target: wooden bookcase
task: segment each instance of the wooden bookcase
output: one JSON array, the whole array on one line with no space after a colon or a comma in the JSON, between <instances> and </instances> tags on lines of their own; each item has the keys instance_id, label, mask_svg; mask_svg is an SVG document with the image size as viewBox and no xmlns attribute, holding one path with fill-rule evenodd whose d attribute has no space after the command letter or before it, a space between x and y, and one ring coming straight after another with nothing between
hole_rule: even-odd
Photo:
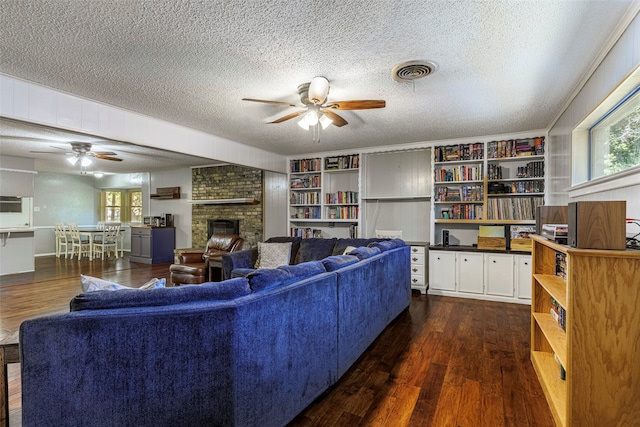
<instances>
[{"instance_id":1,"label":"wooden bookcase","mask_svg":"<svg viewBox=\"0 0 640 427\"><path fill-rule=\"evenodd\" d=\"M578 249L556 244L538 236L533 236L532 297L531 314L531 359L557 426L593 426L636 425L640 416L640 251L594 250ZM565 310L564 330L552 314L552 298ZM562 265L565 258L564 276L556 274L559 258ZM561 379L560 364L566 370L565 380Z\"/></svg>"}]
</instances>

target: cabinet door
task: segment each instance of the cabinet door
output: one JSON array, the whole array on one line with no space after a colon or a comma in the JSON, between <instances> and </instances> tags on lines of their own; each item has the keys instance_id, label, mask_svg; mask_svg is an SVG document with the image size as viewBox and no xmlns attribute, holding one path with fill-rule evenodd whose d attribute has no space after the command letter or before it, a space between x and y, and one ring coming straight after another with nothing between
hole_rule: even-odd
<instances>
[{"instance_id":1,"label":"cabinet door","mask_svg":"<svg viewBox=\"0 0 640 427\"><path fill-rule=\"evenodd\" d=\"M516 290L518 298L527 299L531 299L532 283L531 274L532 276L531 260L531 256L525 255L518 255L516 258L516 265L515 263L516 272L515 276L516 280Z\"/></svg>"},{"instance_id":2,"label":"cabinet door","mask_svg":"<svg viewBox=\"0 0 640 427\"><path fill-rule=\"evenodd\" d=\"M139 256L147 258L151 258L152 256L152 235L141 235L140 238L140 252Z\"/></svg>"},{"instance_id":3,"label":"cabinet door","mask_svg":"<svg viewBox=\"0 0 640 427\"><path fill-rule=\"evenodd\" d=\"M514 293L514 261L512 255L496 254L485 254L485 282L487 286L487 294L513 297Z\"/></svg>"},{"instance_id":4,"label":"cabinet door","mask_svg":"<svg viewBox=\"0 0 640 427\"><path fill-rule=\"evenodd\" d=\"M483 269L483 253L457 253L457 276L458 292L465 292L482 294L484 290L483 282L484 278Z\"/></svg>"},{"instance_id":5,"label":"cabinet door","mask_svg":"<svg viewBox=\"0 0 640 427\"><path fill-rule=\"evenodd\" d=\"M455 253L442 251L429 251L429 287L432 289L455 291L456 261Z\"/></svg>"},{"instance_id":6,"label":"cabinet door","mask_svg":"<svg viewBox=\"0 0 640 427\"><path fill-rule=\"evenodd\" d=\"M140 256L141 254L141 237L142 236L133 234L131 237L131 243L130 256Z\"/></svg>"}]
</instances>

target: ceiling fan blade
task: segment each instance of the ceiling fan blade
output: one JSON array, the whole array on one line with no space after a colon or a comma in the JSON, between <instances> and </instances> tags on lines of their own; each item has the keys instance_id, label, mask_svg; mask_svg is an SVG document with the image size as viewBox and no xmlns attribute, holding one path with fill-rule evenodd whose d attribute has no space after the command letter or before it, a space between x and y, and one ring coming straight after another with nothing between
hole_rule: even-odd
<instances>
[{"instance_id":1,"label":"ceiling fan blade","mask_svg":"<svg viewBox=\"0 0 640 427\"><path fill-rule=\"evenodd\" d=\"M105 151L95 152L97 151L92 151L90 155L104 155L108 156L117 155L117 153L113 152Z\"/></svg>"},{"instance_id":2,"label":"ceiling fan blade","mask_svg":"<svg viewBox=\"0 0 640 427\"><path fill-rule=\"evenodd\" d=\"M291 119L306 113L308 111L306 110L300 110L300 111L284 116L274 121L268 123L270 124L274 124L283 122Z\"/></svg>"},{"instance_id":3,"label":"ceiling fan blade","mask_svg":"<svg viewBox=\"0 0 640 427\"><path fill-rule=\"evenodd\" d=\"M286 102L276 101L265 100L246 98L242 98L243 101L247 101L265 103L279 105L289 106L294 107L298 107L297 105Z\"/></svg>"},{"instance_id":4,"label":"ceiling fan blade","mask_svg":"<svg viewBox=\"0 0 640 427\"><path fill-rule=\"evenodd\" d=\"M340 110L360 110L382 108L386 107L386 102L383 100L350 100L344 101L332 102L323 107L328 108Z\"/></svg>"},{"instance_id":5,"label":"ceiling fan blade","mask_svg":"<svg viewBox=\"0 0 640 427\"><path fill-rule=\"evenodd\" d=\"M72 153L53 152L49 151L29 151L30 153L45 154L65 155L71 155Z\"/></svg>"},{"instance_id":6,"label":"ceiling fan blade","mask_svg":"<svg viewBox=\"0 0 640 427\"><path fill-rule=\"evenodd\" d=\"M122 159L109 156L101 154L95 153L94 152L94 157L98 158L99 159L115 161L122 161Z\"/></svg>"},{"instance_id":7,"label":"ceiling fan blade","mask_svg":"<svg viewBox=\"0 0 640 427\"><path fill-rule=\"evenodd\" d=\"M349 123L343 118L337 114L329 110L321 110L324 114L328 116L332 121L332 124L338 127L341 127Z\"/></svg>"}]
</instances>

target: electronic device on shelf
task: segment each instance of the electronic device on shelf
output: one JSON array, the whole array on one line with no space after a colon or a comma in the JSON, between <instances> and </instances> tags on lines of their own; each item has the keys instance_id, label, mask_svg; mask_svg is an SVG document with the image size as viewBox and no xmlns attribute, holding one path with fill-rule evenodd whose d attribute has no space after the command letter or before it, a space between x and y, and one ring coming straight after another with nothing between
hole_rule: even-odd
<instances>
[{"instance_id":1,"label":"electronic device on shelf","mask_svg":"<svg viewBox=\"0 0 640 427\"><path fill-rule=\"evenodd\" d=\"M546 238L560 244L567 244L568 234L568 224L542 224L542 231L541 235Z\"/></svg>"}]
</instances>

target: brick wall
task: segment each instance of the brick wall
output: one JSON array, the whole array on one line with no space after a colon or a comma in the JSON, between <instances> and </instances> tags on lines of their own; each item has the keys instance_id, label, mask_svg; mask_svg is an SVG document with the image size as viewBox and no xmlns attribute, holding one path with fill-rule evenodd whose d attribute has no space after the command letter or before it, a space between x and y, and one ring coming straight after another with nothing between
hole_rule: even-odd
<instances>
[{"instance_id":1,"label":"brick wall","mask_svg":"<svg viewBox=\"0 0 640 427\"><path fill-rule=\"evenodd\" d=\"M196 248L204 247L208 238L207 233L207 219L239 219L240 235L245 239L244 248L257 247L257 242L263 240L263 171L252 168L230 165L217 167L197 168L192 169L192 200L251 198L258 200L259 204L192 205L192 246Z\"/></svg>"}]
</instances>

